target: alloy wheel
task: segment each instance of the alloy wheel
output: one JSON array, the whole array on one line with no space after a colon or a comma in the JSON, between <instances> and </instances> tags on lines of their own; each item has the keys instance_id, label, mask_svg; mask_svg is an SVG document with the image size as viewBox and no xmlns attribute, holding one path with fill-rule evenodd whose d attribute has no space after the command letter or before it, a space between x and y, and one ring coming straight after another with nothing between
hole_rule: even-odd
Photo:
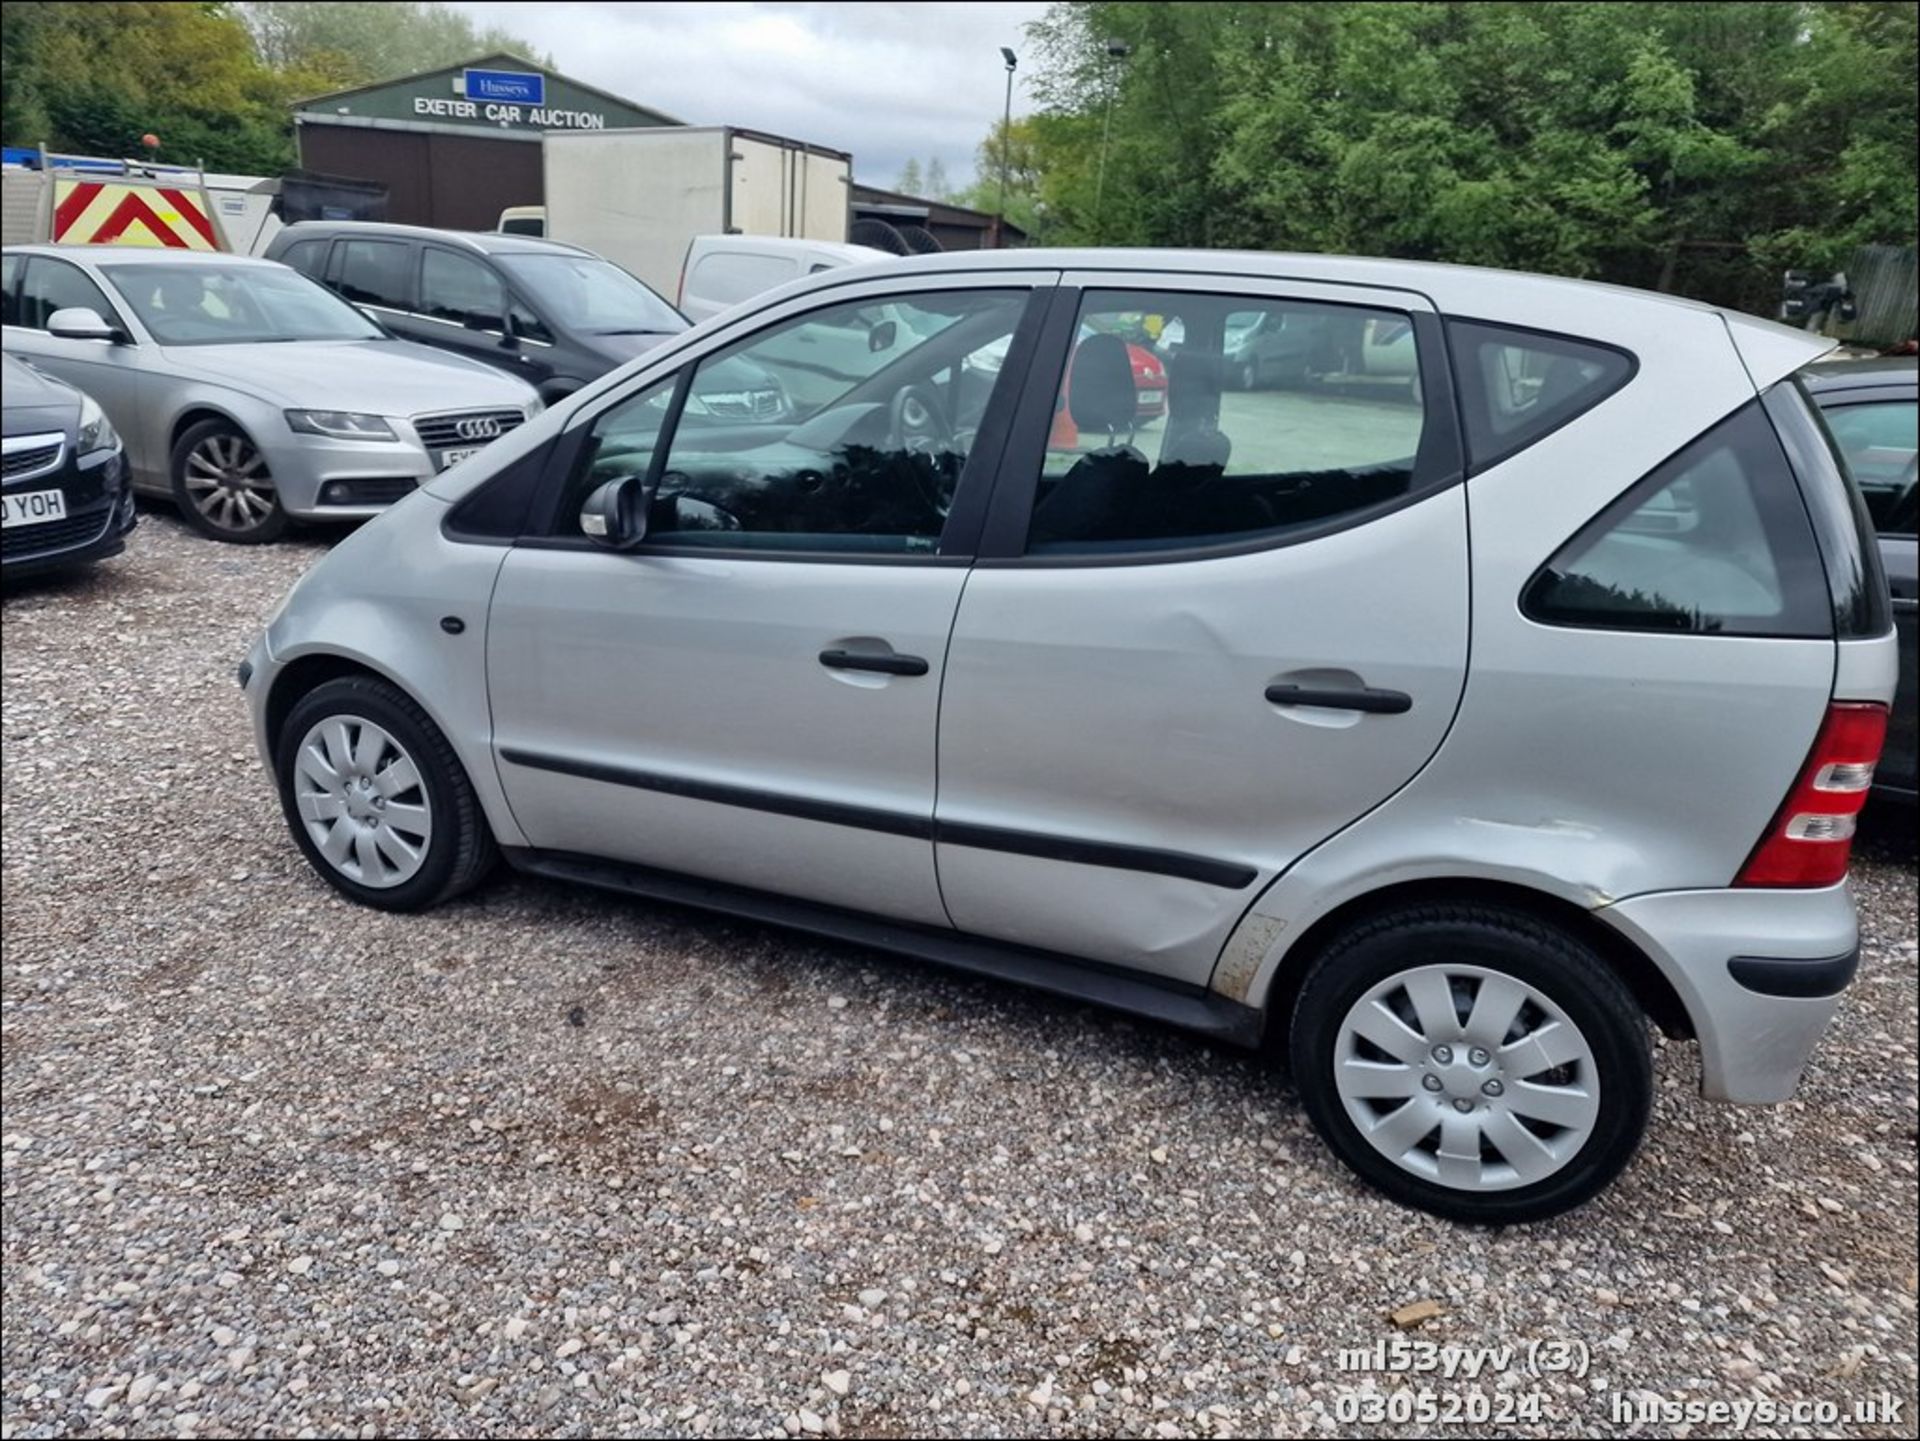
<instances>
[{"instance_id":1,"label":"alloy wheel","mask_svg":"<svg viewBox=\"0 0 1920 1441\"><path fill-rule=\"evenodd\" d=\"M433 819L430 801L415 762L389 732L367 719L338 713L316 722L304 735L294 759L294 796L299 816L319 854L342 875L364 886L383 889L405 883L421 869L431 844Z\"/></svg>"},{"instance_id":2,"label":"alloy wheel","mask_svg":"<svg viewBox=\"0 0 1920 1441\"><path fill-rule=\"evenodd\" d=\"M182 480L189 499L206 523L220 530L241 534L258 528L269 520L276 510L276 492L262 453L246 436L230 432L207 435L187 453Z\"/></svg>"},{"instance_id":3,"label":"alloy wheel","mask_svg":"<svg viewBox=\"0 0 1920 1441\"><path fill-rule=\"evenodd\" d=\"M1468 1192L1498 1191L1537 1183L1568 1165L1593 1133L1600 1114L1600 1085L1594 1051L1576 1024L1545 993L1507 974L1481 966L1436 964L1401 971L1365 992L1349 1009L1335 1038L1333 1079L1345 1112L1367 1143L1398 1167L1433 1183Z\"/></svg>"}]
</instances>

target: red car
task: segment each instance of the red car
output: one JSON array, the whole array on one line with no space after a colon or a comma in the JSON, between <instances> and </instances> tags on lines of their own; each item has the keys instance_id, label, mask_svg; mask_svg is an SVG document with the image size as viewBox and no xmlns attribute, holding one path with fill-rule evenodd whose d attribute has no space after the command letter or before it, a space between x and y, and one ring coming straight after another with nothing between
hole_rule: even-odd
<instances>
[{"instance_id":1,"label":"red car","mask_svg":"<svg viewBox=\"0 0 1920 1441\"><path fill-rule=\"evenodd\" d=\"M1136 390L1136 422L1159 417L1166 413L1168 382L1164 364L1152 351L1140 345L1129 343L1128 348Z\"/></svg>"}]
</instances>

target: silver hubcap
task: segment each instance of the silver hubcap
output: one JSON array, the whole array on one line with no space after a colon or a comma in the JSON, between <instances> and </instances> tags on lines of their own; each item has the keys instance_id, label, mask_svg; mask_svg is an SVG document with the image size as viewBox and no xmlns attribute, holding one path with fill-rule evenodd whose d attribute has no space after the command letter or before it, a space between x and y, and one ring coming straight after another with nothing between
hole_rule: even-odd
<instances>
[{"instance_id":1,"label":"silver hubcap","mask_svg":"<svg viewBox=\"0 0 1920 1441\"><path fill-rule=\"evenodd\" d=\"M257 528L273 514L276 492L262 455L244 436L215 434L204 439L188 453L184 469L184 485L190 500L204 520L221 529L242 532Z\"/></svg>"},{"instance_id":2,"label":"silver hubcap","mask_svg":"<svg viewBox=\"0 0 1920 1441\"><path fill-rule=\"evenodd\" d=\"M1592 1133L1598 1116L1600 1089L1593 1051L1576 1025L1543 993L1503 973L1470 965L1431 965L1403 971L1366 992L1349 1011L1336 1038L1334 1083L1348 1116L1373 1147L1405 1171L1456 1190L1497 1191L1539 1182L1572 1161Z\"/></svg>"},{"instance_id":3,"label":"silver hubcap","mask_svg":"<svg viewBox=\"0 0 1920 1441\"><path fill-rule=\"evenodd\" d=\"M415 764L398 742L378 725L353 715L336 715L318 722L304 735L295 758L294 791L299 815L319 853L341 874L368 887L385 888L401 884L417 873L427 855L432 833L431 805Z\"/></svg>"}]
</instances>

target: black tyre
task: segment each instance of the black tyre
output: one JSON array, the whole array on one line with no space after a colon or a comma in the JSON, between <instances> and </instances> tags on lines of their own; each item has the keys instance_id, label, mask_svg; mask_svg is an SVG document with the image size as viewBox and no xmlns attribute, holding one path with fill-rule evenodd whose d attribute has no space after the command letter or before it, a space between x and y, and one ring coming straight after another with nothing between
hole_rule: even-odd
<instances>
[{"instance_id":1,"label":"black tyre","mask_svg":"<svg viewBox=\"0 0 1920 1441\"><path fill-rule=\"evenodd\" d=\"M911 254L941 253L944 249L940 241L924 226L914 225L907 225L899 228L899 234Z\"/></svg>"},{"instance_id":2,"label":"black tyre","mask_svg":"<svg viewBox=\"0 0 1920 1441\"><path fill-rule=\"evenodd\" d=\"M172 492L182 516L194 529L211 538L238 544L264 544L280 539L289 522L262 451L242 429L225 419L207 419L187 428L176 441L171 456Z\"/></svg>"},{"instance_id":3,"label":"black tyre","mask_svg":"<svg viewBox=\"0 0 1920 1441\"><path fill-rule=\"evenodd\" d=\"M445 736L408 696L382 680L356 675L326 682L297 702L285 721L276 748L275 771L284 813L295 840L319 874L352 900L396 912L424 909L467 890L486 875L498 853L465 770Z\"/></svg>"},{"instance_id":4,"label":"black tyre","mask_svg":"<svg viewBox=\"0 0 1920 1441\"><path fill-rule=\"evenodd\" d=\"M848 234L849 243L866 246L896 256L905 256L912 253L900 231L883 221L872 219L861 219L853 223Z\"/></svg>"},{"instance_id":5,"label":"black tyre","mask_svg":"<svg viewBox=\"0 0 1920 1441\"><path fill-rule=\"evenodd\" d=\"M1291 1020L1291 1066L1309 1116L1322 1137L1362 1177L1398 1201L1455 1220L1499 1225L1540 1220L1576 1207L1605 1187L1628 1163L1645 1133L1653 1093L1648 1027L1630 992L1602 958L1582 940L1533 916L1496 907L1432 904L1377 916L1334 938L1307 974Z\"/></svg>"}]
</instances>

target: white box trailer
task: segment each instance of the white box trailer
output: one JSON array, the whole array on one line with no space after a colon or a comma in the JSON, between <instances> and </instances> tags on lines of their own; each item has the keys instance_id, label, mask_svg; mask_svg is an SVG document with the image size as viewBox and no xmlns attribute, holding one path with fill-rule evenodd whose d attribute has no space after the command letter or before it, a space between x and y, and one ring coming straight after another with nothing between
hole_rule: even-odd
<instances>
[{"instance_id":1,"label":"white box trailer","mask_svg":"<svg viewBox=\"0 0 1920 1441\"><path fill-rule=\"evenodd\" d=\"M625 268L670 299L674 296L688 246L697 235L745 234L846 242L851 199L851 155L828 148L734 127L649 127L598 131L549 131L542 136L546 236L584 247Z\"/></svg>"}]
</instances>

